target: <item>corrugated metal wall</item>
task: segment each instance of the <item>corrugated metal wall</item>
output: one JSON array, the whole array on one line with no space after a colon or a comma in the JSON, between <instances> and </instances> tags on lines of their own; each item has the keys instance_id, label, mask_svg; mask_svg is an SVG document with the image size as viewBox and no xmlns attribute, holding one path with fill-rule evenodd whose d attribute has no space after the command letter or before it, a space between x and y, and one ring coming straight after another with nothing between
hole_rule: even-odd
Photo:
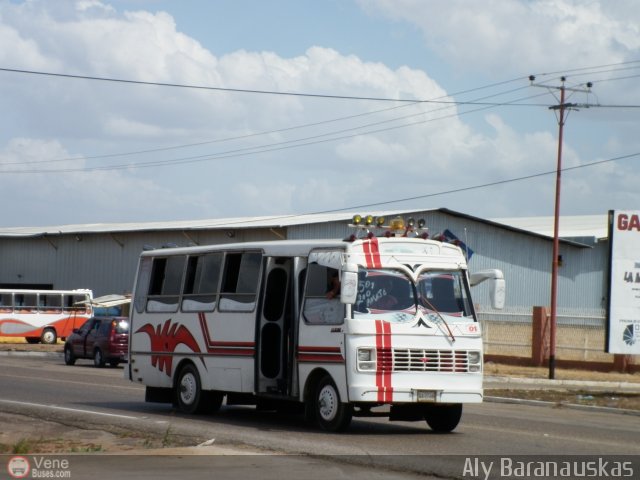
<instances>
[{"instance_id":1,"label":"corrugated metal wall","mask_svg":"<svg viewBox=\"0 0 640 480\"><path fill-rule=\"evenodd\" d=\"M0 238L0 284L50 284L56 289L90 288L96 296L114 293L122 294L131 292L139 255L146 246L157 248L167 244L174 244L180 246L252 241L274 240L279 238L276 234L283 235L283 231L259 230L196 231L134 232L121 232L110 234L71 234L34 238Z\"/></svg>"},{"instance_id":2,"label":"corrugated metal wall","mask_svg":"<svg viewBox=\"0 0 640 480\"><path fill-rule=\"evenodd\" d=\"M483 222L438 211L407 212L404 217L424 218L431 237L447 229L468 245L473 252L468 266L471 272L493 268L502 269L507 285L507 309L517 309L521 307L546 306L550 304L552 244L551 240L494 226ZM597 244L592 248L584 248L561 242L560 251L564 261L559 271L558 294L558 307L573 308L600 308L604 306L604 297L606 293L606 277L608 246L606 242ZM348 227L348 222L334 223L328 224L318 224L294 226L289 228L289 238L297 239L310 238L345 238L354 231ZM473 289L474 300L484 310L488 310L488 285L481 284Z\"/></svg>"},{"instance_id":3,"label":"corrugated metal wall","mask_svg":"<svg viewBox=\"0 0 640 480\"><path fill-rule=\"evenodd\" d=\"M171 243L181 246L192 244L212 244L263 240L323 238L344 238L353 233L346 221L293 226L286 229L239 229L194 231L124 232L109 234L73 234L34 238L0 238L0 283L51 284L57 289L78 288L91 288L96 296L112 293L131 293L139 253L146 245L156 247ZM473 219L432 210L423 212L413 212L412 217L426 219L431 237L448 228L474 251L469 263L471 272L489 268L499 268L504 272L507 284L507 309L527 309L536 305L549 305L552 242L546 239L498 227ZM559 280L558 306L564 308L601 308L604 304L608 257L607 241L590 248L582 248L563 243L560 250L563 260ZM486 312L488 302L487 285L480 285L474 289L474 301Z\"/></svg>"}]
</instances>

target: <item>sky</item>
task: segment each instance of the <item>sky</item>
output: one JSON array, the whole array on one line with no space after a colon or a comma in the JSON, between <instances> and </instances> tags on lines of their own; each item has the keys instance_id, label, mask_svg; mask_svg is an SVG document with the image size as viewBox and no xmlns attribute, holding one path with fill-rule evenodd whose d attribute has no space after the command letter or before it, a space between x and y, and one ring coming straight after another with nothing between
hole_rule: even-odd
<instances>
[{"instance_id":1,"label":"sky","mask_svg":"<svg viewBox=\"0 0 640 480\"><path fill-rule=\"evenodd\" d=\"M485 218L550 216L554 214L561 92L565 92L560 215L604 215L611 209L640 210L640 10L635 0L342 0L0 0L0 198L4 206L0 227L187 220L332 212L400 211L445 208Z\"/></svg>"}]
</instances>

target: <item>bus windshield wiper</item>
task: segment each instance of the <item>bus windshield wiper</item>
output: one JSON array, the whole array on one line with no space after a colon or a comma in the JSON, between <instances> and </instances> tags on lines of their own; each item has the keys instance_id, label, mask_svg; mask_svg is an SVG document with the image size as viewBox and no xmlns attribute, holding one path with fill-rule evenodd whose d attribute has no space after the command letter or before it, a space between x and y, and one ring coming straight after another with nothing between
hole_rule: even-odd
<instances>
[{"instance_id":1,"label":"bus windshield wiper","mask_svg":"<svg viewBox=\"0 0 640 480\"><path fill-rule=\"evenodd\" d=\"M437 315L445 326L447 330L452 342L455 342L456 339L452 332L448 323L445 319L443 315L434 307L432 303L427 300L426 298L421 296L420 299L422 306L426 307L432 311L437 314Z\"/></svg>"}]
</instances>

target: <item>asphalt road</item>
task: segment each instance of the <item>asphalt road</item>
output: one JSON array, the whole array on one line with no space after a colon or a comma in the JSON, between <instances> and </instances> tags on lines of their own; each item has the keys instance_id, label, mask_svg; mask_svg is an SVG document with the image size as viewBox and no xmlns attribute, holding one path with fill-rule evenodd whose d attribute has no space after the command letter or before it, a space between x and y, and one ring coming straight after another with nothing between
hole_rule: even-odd
<instances>
[{"instance_id":1,"label":"asphalt road","mask_svg":"<svg viewBox=\"0 0 640 480\"><path fill-rule=\"evenodd\" d=\"M123 431L147 432L162 435L169 431L184 444L195 445L214 438L216 445L239 446L258 452L275 452L288 455L252 456L250 463L235 457L226 459L229 476L244 478L236 469L287 473L272 478L361 478L409 478L413 472L447 478L485 478L479 470L468 470L476 458L498 459L523 455L538 459L554 455L581 455L586 460L615 455L640 455L640 417L606 412L487 402L479 405L466 406L460 426L451 434L435 434L423 423L390 422L386 419L355 419L347 433L327 434L308 427L300 415L258 411L250 407L223 407L219 413L209 416L187 416L176 413L167 405L144 403L144 388L123 379L123 368L96 369L88 362L79 361L73 368L65 365L59 357L0 356L0 411L27 414L68 424ZM158 468L165 472L172 470L162 462L177 461L179 466L193 468L193 478L198 478L198 467L210 471L211 467L204 459L179 459L146 460L152 463L145 468ZM116 464L136 471L144 460L125 459ZM90 471L93 458L82 458ZM179 477L190 478L191 470L187 469Z\"/></svg>"}]
</instances>

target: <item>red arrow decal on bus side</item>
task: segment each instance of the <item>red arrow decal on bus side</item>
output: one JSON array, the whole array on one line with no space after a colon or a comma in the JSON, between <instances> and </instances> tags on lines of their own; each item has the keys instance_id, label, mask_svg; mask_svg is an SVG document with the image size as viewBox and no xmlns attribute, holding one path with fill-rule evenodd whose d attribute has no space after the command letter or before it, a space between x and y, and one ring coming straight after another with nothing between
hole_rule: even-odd
<instances>
[{"instance_id":1,"label":"red arrow decal on bus side","mask_svg":"<svg viewBox=\"0 0 640 480\"><path fill-rule=\"evenodd\" d=\"M177 323L171 324L171 319L167 319L162 326L158 325L154 328L150 323L146 324L137 330L135 333L143 332L148 334L151 342L151 358L152 366L159 368L160 371L164 371L169 376L171 376L173 355L172 355L178 345L182 344L186 346L196 353L201 353L196 340L188 329L184 326Z\"/></svg>"}]
</instances>

